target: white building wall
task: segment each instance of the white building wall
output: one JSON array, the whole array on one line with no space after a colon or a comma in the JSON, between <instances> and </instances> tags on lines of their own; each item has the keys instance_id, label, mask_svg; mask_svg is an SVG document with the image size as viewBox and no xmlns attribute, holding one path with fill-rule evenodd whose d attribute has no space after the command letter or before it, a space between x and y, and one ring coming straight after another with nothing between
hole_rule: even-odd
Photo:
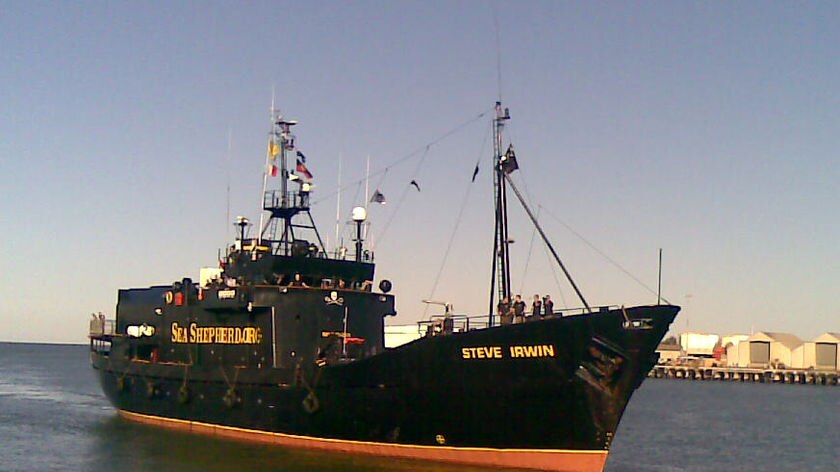
<instances>
[{"instance_id":1,"label":"white building wall","mask_svg":"<svg viewBox=\"0 0 840 472\"><path fill-rule=\"evenodd\" d=\"M682 354L682 352L678 350L658 350L657 352L659 355L659 359L658 361L660 364L671 363L677 360Z\"/></svg>"},{"instance_id":2,"label":"white building wall","mask_svg":"<svg viewBox=\"0 0 840 472\"><path fill-rule=\"evenodd\" d=\"M792 350L784 344L780 342L774 341L770 343L770 362L781 363L789 367L792 363Z\"/></svg>"},{"instance_id":3,"label":"white building wall","mask_svg":"<svg viewBox=\"0 0 840 472\"><path fill-rule=\"evenodd\" d=\"M726 349L726 367L739 367L739 344L729 344Z\"/></svg>"},{"instance_id":4,"label":"white building wall","mask_svg":"<svg viewBox=\"0 0 840 472\"><path fill-rule=\"evenodd\" d=\"M417 324L410 325L403 325L385 326L384 331L384 344L386 348L392 348L397 347L423 337Z\"/></svg>"},{"instance_id":5,"label":"white building wall","mask_svg":"<svg viewBox=\"0 0 840 472\"><path fill-rule=\"evenodd\" d=\"M802 348L803 356L801 360L801 368L810 368L816 366L816 343L812 342L803 343Z\"/></svg>"},{"instance_id":6,"label":"white building wall","mask_svg":"<svg viewBox=\"0 0 840 472\"><path fill-rule=\"evenodd\" d=\"M750 342L742 342L738 344L738 356L737 367L748 367L750 362Z\"/></svg>"},{"instance_id":7,"label":"white building wall","mask_svg":"<svg viewBox=\"0 0 840 472\"><path fill-rule=\"evenodd\" d=\"M815 348L815 343L811 342L806 342L793 350L791 354L791 363L786 367L797 369L806 369L814 367L816 359Z\"/></svg>"},{"instance_id":8,"label":"white building wall","mask_svg":"<svg viewBox=\"0 0 840 472\"><path fill-rule=\"evenodd\" d=\"M713 354L714 348L720 340L719 336L715 334L711 334L687 332L680 334L680 343L682 350L686 352L686 355L692 356L690 355L710 356Z\"/></svg>"}]
</instances>

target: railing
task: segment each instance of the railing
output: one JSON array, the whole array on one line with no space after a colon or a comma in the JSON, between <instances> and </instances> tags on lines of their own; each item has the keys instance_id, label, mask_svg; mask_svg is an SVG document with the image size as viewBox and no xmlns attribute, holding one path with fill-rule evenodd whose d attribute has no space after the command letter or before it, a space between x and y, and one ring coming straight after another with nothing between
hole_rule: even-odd
<instances>
[{"instance_id":1,"label":"railing","mask_svg":"<svg viewBox=\"0 0 840 472\"><path fill-rule=\"evenodd\" d=\"M350 260L352 261L357 259L356 254L347 250L346 248L338 248L333 251L333 258L340 260ZM364 262L372 263L374 260L374 252L369 250L363 250L359 259Z\"/></svg>"},{"instance_id":2,"label":"railing","mask_svg":"<svg viewBox=\"0 0 840 472\"><path fill-rule=\"evenodd\" d=\"M488 315L452 315L448 317L444 315L431 315L430 320L418 321L418 334L429 336L445 335L486 328L490 325ZM576 308L557 309L547 318L553 318L588 314L586 307L574 307ZM612 310L621 308L619 305L609 306L592 307L592 314L606 313ZM544 317L534 316L532 312L525 312L525 322L539 322ZM498 315L494 315L494 324L498 325L500 321Z\"/></svg>"},{"instance_id":3,"label":"railing","mask_svg":"<svg viewBox=\"0 0 840 472\"><path fill-rule=\"evenodd\" d=\"M116 334L116 321L97 317L89 321L89 338L101 338L115 336Z\"/></svg>"},{"instance_id":4,"label":"railing","mask_svg":"<svg viewBox=\"0 0 840 472\"><path fill-rule=\"evenodd\" d=\"M264 194L263 208L267 210L283 208L300 208L305 209L309 207L309 194L305 192L286 192L285 195L282 191L276 190L271 191L266 191Z\"/></svg>"},{"instance_id":5,"label":"railing","mask_svg":"<svg viewBox=\"0 0 840 472\"><path fill-rule=\"evenodd\" d=\"M450 316L440 315L433 315L430 319L418 322L418 333L427 336L445 335L485 328L489 326L489 320L487 315L472 316L462 315L454 315Z\"/></svg>"},{"instance_id":6,"label":"railing","mask_svg":"<svg viewBox=\"0 0 840 472\"><path fill-rule=\"evenodd\" d=\"M106 320L102 314L93 317L89 322L89 328L90 348L93 353L97 353L106 356L110 356L111 343L112 337L116 336L116 320Z\"/></svg>"}]
</instances>

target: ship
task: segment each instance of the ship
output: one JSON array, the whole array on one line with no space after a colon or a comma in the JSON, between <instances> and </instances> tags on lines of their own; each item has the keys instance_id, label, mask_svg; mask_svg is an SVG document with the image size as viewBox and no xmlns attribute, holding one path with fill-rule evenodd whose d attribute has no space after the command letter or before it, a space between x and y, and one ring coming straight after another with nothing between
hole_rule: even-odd
<instances>
[{"instance_id":1,"label":"ship","mask_svg":"<svg viewBox=\"0 0 840 472\"><path fill-rule=\"evenodd\" d=\"M237 235L219 258L218 266L203 271L199 282L184 278L171 284L118 290L115 320L95 315L90 322L90 356L104 393L122 418L143 423L254 442L358 454L495 467L580 472L603 471L623 411L657 360L655 350L681 308L659 302L644 306L589 306L509 175L519 167L512 144L505 149L502 132L511 113L497 101L492 118L495 233L488 313L471 316L456 315L450 310L417 324L423 336L397 347L385 347L384 322L396 314L392 282L375 278L373 254L364 244L365 207L352 209L353 248L327 251L311 213L311 176L291 128L298 123L272 110L263 192L263 211L257 234L246 233L251 224L245 216L236 218ZM511 294L507 196L513 190L581 300L582 306L511 320L504 302ZM279 173L275 187L266 184Z\"/></svg>"}]
</instances>

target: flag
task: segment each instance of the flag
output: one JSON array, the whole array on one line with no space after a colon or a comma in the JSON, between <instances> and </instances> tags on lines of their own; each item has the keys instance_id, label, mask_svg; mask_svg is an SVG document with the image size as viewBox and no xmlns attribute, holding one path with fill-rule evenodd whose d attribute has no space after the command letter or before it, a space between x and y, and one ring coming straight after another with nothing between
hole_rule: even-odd
<instances>
[{"instance_id":1,"label":"flag","mask_svg":"<svg viewBox=\"0 0 840 472\"><path fill-rule=\"evenodd\" d=\"M377 189L376 189L372 196L370 200L371 203L375 203L386 204L386 200L384 194L383 194Z\"/></svg>"},{"instance_id":2,"label":"flag","mask_svg":"<svg viewBox=\"0 0 840 472\"><path fill-rule=\"evenodd\" d=\"M479 166L477 163L473 172L471 181L474 182L479 172Z\"/></svg>"},{"instance_id":3,"label":"flag","mask_svg":"<svg viewBox=\"0 0 840 472\"><path fill-rule=\"evenodd\" d=\"M268 166L268 174L273 177L276 177L277 175L278 170L276 165L271 164L271 165Z\"/></svg>"},{"instance_id":4,"label":"flag","mask_svg":"<svg viewBox=\"0 0 840 472\"><path fill-rule=\"evenodd\" d=\"M275 143L270 141L269 146L269 154L272 160L274 160L277 155L279 154L280 150L279 146Z\"/></svg>"},{"instance_id":5,"label":"flag","mask_svg":"<svg viewBox=\"0 0 840 472\"><path fill-rule=\"evenodd\" d=\"M412 180L410 183L410 185L412 185L416 188L418 192L420 191L420 187L416 180Z\"/></svg>"},{"instance_id":6,"label":"flag","mask_svg":"<svg viewBox=\"0 0 840 472\"><path fill-rule=\"evenodd\" d=\"M304 164L300 159L296 159L296 171L300 173L307 179L313 179L313 175L312 175Z\"/></svg>"},{"instance_id":7,"label":"flag","mask_svg":"<svg viewBox=\"0 0 840 472\"><path fill-rule=\"evenodd\" d=\"M300 159L300 161L304 163L306 162L306 158L302 152L298 150L297 152L296 150L296 154Z\"/></svg>"},{"instance_id":8,"label":"flag","mask_svg":"<svg viewBox=\"0 0 840 472\"><path fill-rule=\"evenodd\" d=\"M508 149L504 156L501 157L500 164L503 170L507 175L518 169L518 162L517 164L515 153L512 145L509 145Z\"/></svg>"}]
</instances>

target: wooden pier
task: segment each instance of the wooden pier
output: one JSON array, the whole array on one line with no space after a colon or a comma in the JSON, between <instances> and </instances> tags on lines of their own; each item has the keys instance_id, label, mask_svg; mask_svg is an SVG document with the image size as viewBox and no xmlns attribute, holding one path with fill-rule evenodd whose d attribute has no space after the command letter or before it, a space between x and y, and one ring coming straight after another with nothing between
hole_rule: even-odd
<instances>
[{"instance_id":1,"label":"wooden pier","mask_svg":"<svg viewBox=\"0 0 840 472\"><path fill-rule=\"evenodd\" d=\"M670 379L742 382L792 384L808 384L813 385L836 386L840 384L840 372L830 372L796 369L770 369L726 367L704 367L657 365L649 372L648 377Z\"/></svg>"}]
</instances>

